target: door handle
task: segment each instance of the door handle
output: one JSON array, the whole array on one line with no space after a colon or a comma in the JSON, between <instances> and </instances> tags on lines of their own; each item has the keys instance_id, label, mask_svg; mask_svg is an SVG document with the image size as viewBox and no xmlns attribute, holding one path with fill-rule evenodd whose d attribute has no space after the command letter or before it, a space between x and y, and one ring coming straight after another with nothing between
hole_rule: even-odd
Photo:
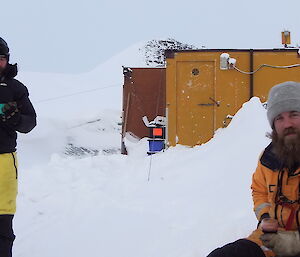
<instances>
[{"instance_id":1,"label":"door handle","mask_svg":"<svg viewBox=\"0 0 300 257\"><path fill-rule=\"evenodd\" d=\"M214 102L212 103L201 103L196 105L201 106L210 106L217 105L218 108L220 105L220 101L216 101L216 100L210 97L208 98Z\"/></svg>"},{"instance_id":2,"label":"door handle","mask_svg":"<svg viewBox=\"0 0 300 257\"><path fill-rule=\"evenodd\" d=\"M212 106L216 104L213 103L201 103L196 105L200 106Z\"/></svg>"}]
</instances>

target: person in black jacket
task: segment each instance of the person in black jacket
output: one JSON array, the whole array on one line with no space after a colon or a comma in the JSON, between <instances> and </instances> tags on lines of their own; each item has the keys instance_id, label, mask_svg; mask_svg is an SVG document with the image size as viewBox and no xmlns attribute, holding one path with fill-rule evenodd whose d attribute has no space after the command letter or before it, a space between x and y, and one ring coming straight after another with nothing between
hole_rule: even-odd
<instances>
[{"instance_id":1,"label":"person in black jacket","mask_svg":"<svg viewBox=\"0 0 300 257\"><path fill-rule=\"evenodd\" d=\"M17 64L13 65L9 63L9 48L6 42L0 37L0 257L12 257L12 248L15 237L12 224L14 215L16 210L17 183L18 175L18 168L16 149L17 132L26 133L30 132L36 125L36 114L32 104L29 99L29 94L27 88L20 82L14 78L17 74Z\"/></svg>"}]
</instances>

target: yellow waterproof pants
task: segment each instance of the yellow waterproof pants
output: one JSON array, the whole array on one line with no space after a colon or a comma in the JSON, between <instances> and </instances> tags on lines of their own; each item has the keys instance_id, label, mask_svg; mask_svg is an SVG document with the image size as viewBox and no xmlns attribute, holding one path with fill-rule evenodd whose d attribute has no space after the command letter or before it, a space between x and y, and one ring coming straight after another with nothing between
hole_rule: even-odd
<instances>
[{"instance_id":1,"label":"yellow waterproof pants","mask_svg":"<svg viewBox=\"0 0 300 257\"><path fill-rule=\"evenodd\" d=\"M16 210L16 200L18 188L17 181L18 176L17 163L17 158L16 153L6 153L4 154L0 154L0 215L5 214L15 214Z\"/></svg>"}]
</instances>

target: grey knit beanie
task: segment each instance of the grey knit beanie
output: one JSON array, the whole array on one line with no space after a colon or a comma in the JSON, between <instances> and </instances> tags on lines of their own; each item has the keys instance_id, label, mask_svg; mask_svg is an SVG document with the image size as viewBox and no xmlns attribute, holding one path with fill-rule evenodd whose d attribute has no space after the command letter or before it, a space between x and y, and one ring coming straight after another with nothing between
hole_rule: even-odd
<instances>
[{"instance_id":1,"label":"grey knit beanie","mask_svg":"<svg viewBox=\"0 0 300 257\"><path fill-rule=\"evenodd\" d=\"M300 83L291 81L289 81L282 83L278 84L271 88L270 92L269 93L267 105L267 118L272 128L273 126L274 118L278 115L283 112L292 111L299 111L300 113Z\"/></svg>"}]
</instances>

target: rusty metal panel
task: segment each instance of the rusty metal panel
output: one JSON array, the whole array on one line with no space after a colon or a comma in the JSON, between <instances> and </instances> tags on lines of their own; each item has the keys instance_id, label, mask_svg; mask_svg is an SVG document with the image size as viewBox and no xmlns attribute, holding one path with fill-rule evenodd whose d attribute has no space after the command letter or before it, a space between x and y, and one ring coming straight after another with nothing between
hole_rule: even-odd
<instances>
[{"instance_id":1,"label":"rusty metal panel","mask_svg":"<svg viewBox=\"0 0 300 257\"><path fill-rule=\"evenodd\" d=\"M166 104L165 97L166 93L166 81L165 68L124 68L123 72L124 74L123 97L123 113L122 117L123 121L122 128L122 153L125 154L126 150L123 143L123 139L126 133L129 132L139 138L148 137L149 135L149 128L146 127L142 119L146 115L150 122L157 116L165 116Z\"/></svg>"}]
</instances>

